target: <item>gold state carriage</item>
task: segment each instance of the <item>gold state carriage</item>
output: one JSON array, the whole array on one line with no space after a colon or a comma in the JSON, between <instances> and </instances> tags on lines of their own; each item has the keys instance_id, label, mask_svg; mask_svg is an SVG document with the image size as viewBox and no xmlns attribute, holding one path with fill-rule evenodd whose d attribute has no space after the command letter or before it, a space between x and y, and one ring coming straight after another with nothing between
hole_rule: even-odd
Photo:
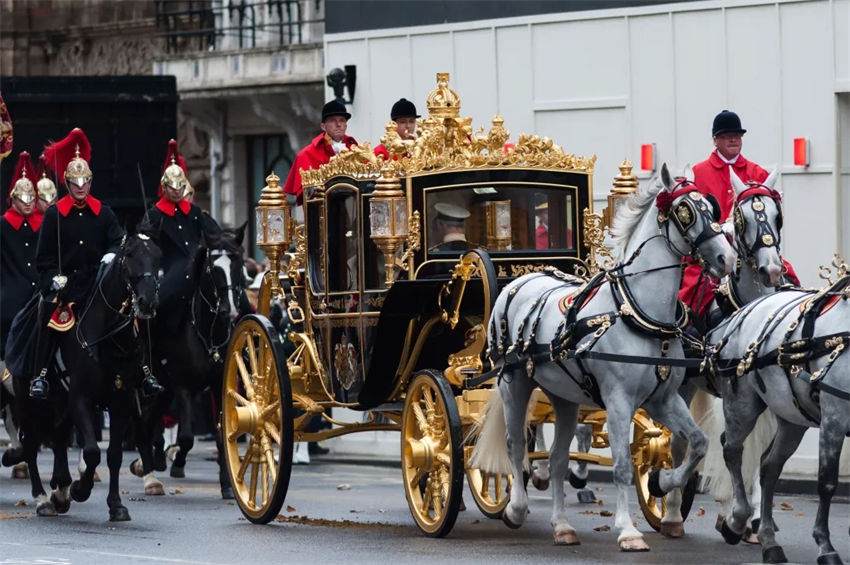
<instances>
[{"instance_id":1,"label":"gold state carriage","mask_svg":"<svg viewBox=\"0 0 850 565\"><path fill-rule=\"evenodd\" d=\"M471 118L460 118L460 99L448 84L448 74L437 74L438 85L427 98L429 116L419 121L416 140L400 140L391 121L382 140L392 159L377 159L368 144L343 151L318 170L303 172L304 224L295 226L275 173L270 174L257 207L258 242L272 264L262 282L256 315L245 316L237 326L226 357L222 421L226 464L241 511L252 522L265 523L277 516L288 490L294 441L316 441L365 430L400 430L403 482L412 516L426 536L444 536L452 529L459 509L464 474L478 507L490 518L502 515L512 477L490 475L468 465L474 437L464 442L482 416L494 380L479 382L490 365L484 354L490 312L500 287L521 274L552 267L571 276L586 277L596 269L595 252L584 262L579 255L602 243L602 218L591 214L594 159L568 154L548 139L522 134L512 146L500 115L493 118L490 132L472 133ZM640 412L635 418L634 454L639 498L647 518L657 529L664 509L646 490L649 469L669 465L669 435ZM466 251L444 243L436 229L439 210L462 210ZM582 409L582 419L593 426L594 447L606 447L604 410ZM609 208L638 184L624 162ZM369 414L358 422L341 422L328 414L331 407L351 408ZM552 421L553 413L539 390L532 423ZM273 303L280 304L287 327L281 336L269 319ZM334 426L322 432L306 431L312 418L323 418ZM574 457L610 465L610 458L577 452ZM532 460L548 454L531 453ZM541 229L543 212L548 223Z\"/></svg>"}]
</instances>

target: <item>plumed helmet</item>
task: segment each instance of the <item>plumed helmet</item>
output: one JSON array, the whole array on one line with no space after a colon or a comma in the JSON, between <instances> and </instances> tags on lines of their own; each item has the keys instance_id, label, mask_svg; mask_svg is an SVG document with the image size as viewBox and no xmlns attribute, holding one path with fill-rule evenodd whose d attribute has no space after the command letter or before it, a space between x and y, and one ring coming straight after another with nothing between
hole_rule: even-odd
<instances>
[{"instance_id":1,"label":"plumed helmet","mask_svg":"<svg viewBox=\"0 0 850 565\"><path fill-rule=\"evenodd\" d=\"M185 194L186 187L189 186L188 177L186 170L185 161L179 153L176 140L171 139L168 144L168 150L162 176L160 182L158 196L162 196L164 187L180 190Z\"/></svg>"},{"instance_id":2,"label":"plumed helmet","mask_svg":"<svg viewBox=\"0 0 850 565\"><path fill-rule=\"evenodd\" d=\"M712 129L712 137L728 133L737 133L744 134L747 130L742 128L739 116L734 112L727 110L722 110L714 119Z\"/></svg>"},{"instance_id":3,"label":"plumed helmet","mask_svg":"<svg viewBox=\"0 0 850 565\"><path fill-rule=\"evenodd\" d=\"M398 118L417 118L422 117L416 113L417 111L414 103L404 98L400 98L391 108L391 119L395 120Z\"/></svg>"},{"instance_id":4,"label":"plumed helmet","mask_svg":"<svg viewBox=\"0 0 850 565\"><path fill-rule=\"evenodd\" d=\"M70 182L80 185L91 180L93 176L89 164L91 156L91 144L81 128L74 128L65 138L46 147L44 153L45 163L58 174L60 183Z\"/></svg>"},{"instance_id":5,"label":"plumed helmet","mask_svg":"<svg viewBox=\"0 0 850 565\"><path fill-rule=\"evenodd\" d=\"M36 177L29 153L25 151L20 153L12 181L12 185L9 191L9 200L17 199L27 204L34 202L36 197L35 186L33 181Z\"/></svg>"},{"instance_id":6,"label":"plumed helmet","mask_svg":"<svg viewBox=\"0 0 850 565\"><path fill-rule=\"evenodd\" d=\"M50 205L54 203L58 197L58 192L55 184L51 178L47 174L49 167L47 167L44 154L39 157L39 167L40 177L37 183L37 188L38 198ZM36 175L39 175L37 171Z\"/></svg>"}]
</instances>

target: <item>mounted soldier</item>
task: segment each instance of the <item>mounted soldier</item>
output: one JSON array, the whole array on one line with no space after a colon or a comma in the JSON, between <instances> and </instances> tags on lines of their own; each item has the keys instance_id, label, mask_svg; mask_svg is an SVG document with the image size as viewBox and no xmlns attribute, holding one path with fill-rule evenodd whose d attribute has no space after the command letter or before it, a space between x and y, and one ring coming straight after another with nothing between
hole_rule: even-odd
<instances>
[{"instance_id":1,"label":"mounted soldier","mask_svg":"<svg viewBox=\"0 0 850 565\"><path fill-rule=\"evenodd\" d=\"M99 266L111 262L124 237L125 233L113 211L90 194L93 175L88 162L91 156L91 146L82 129L74 128L67 137L46 147L44 154L45 164L54 167L60 182L65 184L69 193L46 210L40 231L36 257L41 299L37 305L38 311L33 365L34 373L30 383L30 397L46 399L49 391L48 370L55 348L54 331L66 331L73 327L76 311L85 303L93 288ZM162 388L150 374L142 382L142 390L148 394L158 392Z\"/></svg>"},{"instance_id":2,"label":"mounted soldier","mask_svg":"<svg viewBox=\"0 0 850 565\"><path fill-rule=\"evenodd\" d=\"M159 296L160 313L155 324L160 328L174 330L188 313L188 307L197 283L192 265L201 247L211 248L217 245L221 238L221 229L214 219L186 198L190 186L184 160L178 150L177 142L172 139L169 144L158 193L160 199L148 211L145 219L137 229L158 241L163 254L161 265L163 273Z\"/></svg>"},{"instance_id":3,"label":"mounted soldier","mask_svg":"<svg viewBox=\"0 0 850 565\"><path fill-rule=\"evenodd\" d=\"M38 176L40 175L36 186L38 197L36 201L37 208L43 214L47 208L55 204L58 198L58 192L55 183L48 175L49 168L46 163L44 153L39 158Z\"/></svg>"},{"instance_id":4,"label":"mounted soldier","mask_svg":"<svg viewBox=\"0 0 850 565\"><path fill-rule=\"evenodd\" d=\"M35 172L28 152L22 152L19 157L9 194L10 206L0 221L0 358L5 359L5 345L14 317L24 306L36 290L38 275L36 268L36 250L39 230L43 216L36 207Z\"/></svg>"}]
</instances>

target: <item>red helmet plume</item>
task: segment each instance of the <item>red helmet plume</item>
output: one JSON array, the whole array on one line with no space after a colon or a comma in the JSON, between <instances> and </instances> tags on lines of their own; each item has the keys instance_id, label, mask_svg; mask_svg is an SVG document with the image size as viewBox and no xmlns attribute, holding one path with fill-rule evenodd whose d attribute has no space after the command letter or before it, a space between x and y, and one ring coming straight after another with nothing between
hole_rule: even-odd
<instances>
[{"instance_id":1,"label":"red helmet plume","mask_svg":"<svg viewBox=\"0 0 850 565\"><path fill-rule=\"evenodd\" d=\"M60 182L64 184L66 176L73 178L91 177L91 171L88 164L91 157L91 144L82 129L75 128L63 139L46 146L43 154L46 165L51 168L58 177Z\"/></svg>"}]
</instances>

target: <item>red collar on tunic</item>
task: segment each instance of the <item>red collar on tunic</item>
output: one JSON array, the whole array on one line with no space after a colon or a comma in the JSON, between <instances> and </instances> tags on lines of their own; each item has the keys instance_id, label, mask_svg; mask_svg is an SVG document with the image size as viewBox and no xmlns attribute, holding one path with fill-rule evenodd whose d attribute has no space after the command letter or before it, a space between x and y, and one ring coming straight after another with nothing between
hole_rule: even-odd
<instances>
[{"instance_id":1,"label":"red collar on tunic","mask_svg":"<svg viewBox=\"0 0 850 565\"><path fill-rule=\"evenodd\" d=\"M716 150L710 154L709 161L712 166L719 169L731 165L733 168L745 170L748 162L740 153L735 163L727 163L719 156Z\"/></svg>"},{"instance_id":2,"label":"red collar on tunic","mask_svg":"<svg viewBox=\"0 0 850 565\"><path fill-rule=\"evenodd\" d=\"M161 212L171 217L174 216L178 207L184 215L188 216L191 208L191 204L183 198L176 204L170 201L163 196L155 205Z\"/></svg>"},{"instance_id":3,"label":"red collar on tunic","mask_svg":"<svg viewBox=\"0 0 850 565\"><path fill-rule=\"evenodd\" d=\"M33 231L37 233L44 215L38 211L36 211L28 217L21 215L18 211L13 208L9 208L3 216L14 229L18 231L25 221L29 224Z\"/></svg>"},{"instance_id":4,"label":"red collar on tunic","mask_svg":"<svg viewBox=\"0 0 850 565\"><path fill-rule=\"evenodd\" d=\"M88 194L84 201L78 201L74 199L69 195L66 195L57 202L56 205L58 212L65 218L73 208L81 209L87 207L91 209L95 216L99 215L102 205L99 200Z\"/></svg>"},{"instance_id":5,"label":"red collar on tunic","mask_svg":"<svg viewBox=\"0 0 850 565\"><path fill-rule=\"evenodd\" d=\"M311 145L318 149L320 148L327 152L332 156L334 155L332 143L332 139L325 133L321 133L312 140ZM353 137L344 134L343 141L347 148L357 143Z\"/></svg>"}]
</instances>

